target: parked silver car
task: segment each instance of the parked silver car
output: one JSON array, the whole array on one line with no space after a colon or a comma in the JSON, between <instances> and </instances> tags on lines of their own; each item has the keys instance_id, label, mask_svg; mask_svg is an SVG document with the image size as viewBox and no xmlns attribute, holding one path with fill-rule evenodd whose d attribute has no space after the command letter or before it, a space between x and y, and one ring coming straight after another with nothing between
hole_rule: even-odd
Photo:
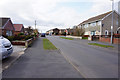
<instances>
[{"instance_id":1,"label":"parked silver car","mask_svg":"<svg viewBox=\"0 0 120 80\"><path fill-rule=\"evenodd\" d=\"M12 54L13 50L13 48L11 42L7 39L1 36L0 37L0 60L7 58Z\"/></svg>"}]
</instances>

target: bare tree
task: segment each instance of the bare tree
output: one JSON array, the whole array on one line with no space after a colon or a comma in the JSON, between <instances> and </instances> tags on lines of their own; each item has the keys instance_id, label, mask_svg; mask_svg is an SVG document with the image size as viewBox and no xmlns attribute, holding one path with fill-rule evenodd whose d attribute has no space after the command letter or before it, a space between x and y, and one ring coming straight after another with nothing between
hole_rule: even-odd
<instances>
[{"instance_id":1,"label":"bare tree","mask_svg":"<svg viewBox=\"0 0 120 80\"><path fill-rule=\"evenodd\" d=\"M85 32L84 28L76 26L73 27L74 30L73 35L76 36L83 36Z\"/></svg>"}]
</instances>

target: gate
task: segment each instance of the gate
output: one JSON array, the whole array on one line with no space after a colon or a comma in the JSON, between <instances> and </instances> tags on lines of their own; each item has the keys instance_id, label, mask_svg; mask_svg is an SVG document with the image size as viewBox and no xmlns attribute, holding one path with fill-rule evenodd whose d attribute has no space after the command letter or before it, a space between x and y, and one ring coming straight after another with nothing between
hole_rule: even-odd
<instances>
[{"instance_id":1,"label":"gate","mask_svg":"<svg viewBox=\"0 0 120 80\"><path fill-rule=\"evenodd\" d=\"M93 41L99 41L99 37L101 36L98 35L93 35L92 38Z\"/></svg>"}]
</instances>

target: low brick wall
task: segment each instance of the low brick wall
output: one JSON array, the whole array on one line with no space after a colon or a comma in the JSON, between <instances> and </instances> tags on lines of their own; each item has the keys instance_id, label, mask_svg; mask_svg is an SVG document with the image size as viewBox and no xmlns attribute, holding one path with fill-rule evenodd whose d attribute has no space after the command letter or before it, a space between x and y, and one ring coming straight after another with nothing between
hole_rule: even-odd
<instances>
[{"instance_id":1,"label":"low brick wall","mask_svg":"<svg viewBox=\"0 0 120 80\"><path fill-rule=\"evenodd\" d=\"M25 43L26 48L27 47L32 43L34 39L31 38L31 39L26 40Z\"/></svg>"},{"instance_id":2,"label":"low brick wall","mask_svg":"<svg viewBox=\"0 0 120 80\"><path fill-rule=\"evenodd\" d=\"M99 41L101 42L105 42L110 43L111 42L111 38L100 37ZM113 44L120 44L120 38L113 38Z\"/></svg>"},{"instance_id":3,"label":"low brick wall","mask_svg":"<svg viewBox=\"0 0 120 80\"><path fill-rule=\"evenodd\" d=\"M34 40L38 39L37 38L31 39L33 38L29 39L25 41L13 41L11 42L13 46L14 45L19 45L28 47L33 41Z\"/></svg>"},{"instance_id":4,"label":"low brick wall","mask_svg":"<svg viewBox=\"0 0 120 80\"><path fill-rule=\"evenodd\" d=\"M12 45L20 45L25 46L25 41L12 41L12 43L11 41Z\"/></svg>"},{"instance_id":5,"label":"low brick wall","mask_svg":"<svg viewBox=\"0 0 120 80\"><path fill-rule=\"evenodd\" d=\"M120 44L120 38L114 38L113 41L114 44Z\"/></svg>"}]
</instances>

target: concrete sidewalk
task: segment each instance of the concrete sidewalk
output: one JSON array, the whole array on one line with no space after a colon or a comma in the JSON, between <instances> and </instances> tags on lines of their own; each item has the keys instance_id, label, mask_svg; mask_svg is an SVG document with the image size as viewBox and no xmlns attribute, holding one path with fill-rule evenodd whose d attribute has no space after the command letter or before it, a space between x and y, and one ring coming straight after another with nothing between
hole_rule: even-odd
<instances>
[{"instance_id":1,"label":"concrete sidewalk","mask_svg":"<svg viewBox=\"0 0 120 80\"><path fill-rule=\"evenodd\" d=\"M32 46L33 47L28 48L25 52L26 53L22 55L13 65L3 72L3 78L82 78L82 77L78 71L74 69L72 65L68 63L61 53L60 54L59 50L50 51L48 50L44 50L43 47L42 39L38 38L40 39L36 40Z\"/></svg>"}]
</instances>

